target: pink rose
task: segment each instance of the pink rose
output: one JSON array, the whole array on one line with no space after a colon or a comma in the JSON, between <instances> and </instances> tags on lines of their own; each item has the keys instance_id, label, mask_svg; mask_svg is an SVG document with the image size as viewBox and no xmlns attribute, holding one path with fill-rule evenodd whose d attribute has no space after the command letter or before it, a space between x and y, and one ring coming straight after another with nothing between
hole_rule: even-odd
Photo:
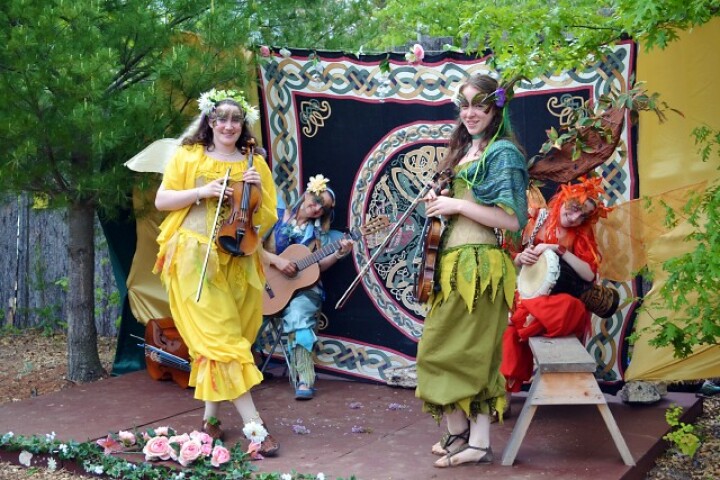
<instances>
[{"instance_id":1,"label":"pink rose","mask_svg":"<svg viewBox=\"0 0 720 480\"><path fill-rule=\"evenodd\" d=\"M167 426L162 426L164 427L159 427L154 430L155 435L160 436L168 436L169 434L169 427Z\"/></svg>"},{"instance_id":2,"label":"pink rose","mask_svg":"<svg viewBox=\"0 0 720 480\"><path fill-rule=\"evenodd\" d=\"M412 49L413 50L405 54L406 61L412 65L416 65L421 62L424 58L425 54L423 47L419 44L415 44Z\"/></svg>"},{"instance_id":3,"label":"pink rose","mask_svg":"<svg viewBox=\"0 0 720 480\"><path fill-rule=\"evenodd\" d=\"M206 457L211 455L213 449L212 444L206 443L202 443L201 450L202 454Z\"/></svg>"},{"instance_id":4,"label":"pink rose","mask_svg":"<svg viewBox=\"0 0 720 480\"><path fill-rule=\"evenodd\" d=\"M163 436L157 436L149 439L144 448L143 447L143 452L145 455L145 460L148 461L158 459L163 460L167 460L171 458L171 454L172 448L171 448L167 437Z\"/></svg>"},{"instance_id":5,"label":"pink rose","mask_svg":"<svg viewBox=\"0 0 720 480\"><path fill-rule=\"evenodd\" d=\"M169 443L175 443L179 445L181 445L190 440L192 438L186 433L185 433L181 435L176 435L169 438Z\"/></svg>"},{"instance_id":6,"label":"pink rose","mask_svg":"<svg viewBox=\"0 0 720 480\"><path fill-rule=\"evenodd\" d=\"M248 447L247 453L250 457L251 460L262 460L265 458L260 454L261 442L255 442L251 441Z\"/></svg>"},{"instance_id":7,"label":"pink rose","mask_svg":"<svg viewBox=\"0 0 720 480\"><path fill-rule=\"evenodd\" d=\"M219 445L215 446L212 452L211 464L216 468L223 464L228 462L230 459L230 452L224 447Z\"/></svg>"},{"instance_id":8,"label":"pink rose","mask_svg":"<svg viewBox=\"0 0 720 480\"><path fill-rule=\"evenodd\" d=\"M200 442L204 444L208 444L212 445L213 441L212 437L211 436L204 432L193 431L189 435L191 439L200 441Z\"/></svg>"},{"instance_id":9,"label":"pink rose","mask_svg":"<svg viewBox=\"0 0 720 480\"><path fill-rule=\"evenodd\" d=\"M263 46L260 47L260 55L263 57L269 57L270 55L270 50L268 46L263 45Z\"/></svg>"},{"instance_id":10,"label":"pink rose","mask_svg":"<svg viewBox=\"0 0 720 480\"><path fill-rule=\"evenodd\" d=\"M415 44L413 47L413 53L417 62L421 62L424 58L425 54L423 47L419 44Z\"/></svg>"},{"instance_id":11,"label":"pink rose","mask_svg":"<svg viewBox=\"0 0 720 480\"><path fill-rule=\"evenodd\" d=\"M134 445L136 443L136 439L135 435L131 432L127 431L119 431L118 433L118 437L121 442L126 446Z\"/></svg>"},{"instance_id":12,"label":"pink rose","mask_svg":"<svg viewBox=\"0 0 720 480\"><path fill-rule=\"evenodd\" d=\"M201 446L200 442L194 440L190 440L182 444L177 461L184 467L188 466L191 463L197 459L202 453Z\"/></svg>"}]
</instances>

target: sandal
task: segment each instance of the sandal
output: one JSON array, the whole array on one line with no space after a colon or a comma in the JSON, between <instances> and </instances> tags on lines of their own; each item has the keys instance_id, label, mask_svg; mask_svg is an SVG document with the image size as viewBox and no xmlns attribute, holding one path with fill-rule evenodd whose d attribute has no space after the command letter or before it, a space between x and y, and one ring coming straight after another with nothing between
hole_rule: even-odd
<instances>
[{"instance_id":1,"label":"sandal","mask_svg":"<svg viewBox=\"0 0 720 480\"><path fill-rule=\"evenodd\" d=\"M277 455L280 447L279 442L273 438L269 433L261 443L258 453L265 457L273 457Z\"/></svg>"},{"instance_id":2,"label":"sandal","mask_svg":"<svg viewBox=\"0 0 720 480\"><path fill-rule=\"evenodd\" d=\"M295 391L295 400L311 400L314 396L315 389L310 387L304 383L300 383Z\"/></svg>"},{"instance_id":3,"label":"sandal","mask_svg":"<svg viewBox=\"0 0 720 480\"><path fill-rule=\"evenodd\" d=\"M201 431L207 434L214 440L223 440L224 436L224 431L220 428L220 424L219 420L216 424L209 423L204 419Z\"/></svg>"},{"instance_id":4,"label":"sandal","mask_svg":"<svg viewBox=\"0 0 720 480\"><path fill-rule=\"evenodd\" d=\"M466 464L489 464L493 462L494 456L491 447L483 448L475 447L468 444L436 461L433 465L438 468L446 468ZM475 450L485 452L481 457L476 460L473 460L453 463L453 457L467 450ZM445 463L442 463L444 459Z\"/></svg>"},{"instance_id":5,"label":"sandal","mask_svg":"<svg viewBox=\"0 0 720 480\"><path fill-rule=\"evenodd\" d=\"M449 431L445 433L439 442L432 446L432 453L436 455L443 456L451 453L450 447L457 441L463 441L466 445L469 439L470 432L468 427L466 430L458 434L451 434ZM462 446L459 443L457 446L458 447Z\"/></svg>"}]
</instances>

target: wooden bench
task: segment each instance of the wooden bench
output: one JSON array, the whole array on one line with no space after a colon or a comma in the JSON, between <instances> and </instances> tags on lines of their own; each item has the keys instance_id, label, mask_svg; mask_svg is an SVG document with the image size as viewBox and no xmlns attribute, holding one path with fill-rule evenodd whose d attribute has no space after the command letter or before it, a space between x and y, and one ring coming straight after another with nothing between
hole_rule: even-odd
<instances>
[{"instance_id":1,"label":"wooden bench","mask_svg":"<svg viewBox=\"0 0 720 480\"><path fill-rule=\"evenodd\" d=\"M503 454L502 465L509 466L513 465L515 458L537 408L540 405L577 405L596 404L615 443L625 464L629 466L636 465L594 376L597 364L577 338L571 337L548 338L544 337L530 337L529 343L537 364L537 370L528 395Z\"/></svg>"}]
</instances>

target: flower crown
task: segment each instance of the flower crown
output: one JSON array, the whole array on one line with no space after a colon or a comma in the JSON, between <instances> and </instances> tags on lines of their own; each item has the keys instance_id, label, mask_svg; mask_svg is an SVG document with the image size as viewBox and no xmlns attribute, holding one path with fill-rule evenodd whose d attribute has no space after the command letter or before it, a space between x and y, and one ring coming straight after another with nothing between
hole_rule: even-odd
<instances>
[{"instance_id":1,"label":"flower crown","mask_svg":"<svg viewBox=\"0 0 720 480\"><path fill-rule=\"evenodd\" d=\"M480 103L484 104L492 101L498 108L503 108L508 99L507 98L507 93L505 88L500 87L484 97ZM462 105L460 88L458 89L453 96L452 101L458 108Z\"/></svg>"},{"instance_id":2,"label":"flower crown","mask_svg":"<svg viewBox=\"0 0 720 480\"><path fill-rule=\"evenodd\" d=\"M505 82L499 81L499 85L498 88L484 97L481 103L488 103L492 102L496 106L501 109L514 97L514 85L520 80L525 78L523 77L515 77ZM462 87L466 85L465 83L460 83L452 98L453 103L459 108L461 105L461 93Z\"/></svg>"},{"instance_id":3,"label":"flower crown","mask_svg":"<svg viewBox=\"0 0 720 480\"><path fill-rule=\"evenodd\" d=\"M325 177L321 174L310 177L307 186L307 191L319 196L321 194L328 189L328 185L329 179Z\"/></svg>"},{"instance_id":4,"label":"flower crown","mask_svg":"<svg viewBox=\"0 0 720 480\"><path fill-rule=\"evenodd\" d=\"M250 125L254 124L259 118L259 113L256 107L249 104L241 92L233 89L227 90L216 90L214 88L200 95L198 101L198 105L200 112L208 116L215 110L216 106L220 101L228 99L233 101L239 105L243 111L245 119Z\"/></svg>"}]
</instances>

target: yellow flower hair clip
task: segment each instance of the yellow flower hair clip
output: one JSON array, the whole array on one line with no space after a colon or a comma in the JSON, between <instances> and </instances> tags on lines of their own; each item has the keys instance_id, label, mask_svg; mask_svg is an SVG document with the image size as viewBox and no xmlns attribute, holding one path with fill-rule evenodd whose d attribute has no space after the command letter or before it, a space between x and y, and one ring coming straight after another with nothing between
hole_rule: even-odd
<instances>
[{"instance_id":1,"label":"yellow flower hair clip","mask_svg":"<svg viewBox=\"0 0 720 480\"><path fill-rule=\"evenodd\" d=\"M319 196L320 194L328 189L328 185L329 179L325 177L321 174L310 177L307 186L307 191Z\"/></svg>"}]
</instances>

